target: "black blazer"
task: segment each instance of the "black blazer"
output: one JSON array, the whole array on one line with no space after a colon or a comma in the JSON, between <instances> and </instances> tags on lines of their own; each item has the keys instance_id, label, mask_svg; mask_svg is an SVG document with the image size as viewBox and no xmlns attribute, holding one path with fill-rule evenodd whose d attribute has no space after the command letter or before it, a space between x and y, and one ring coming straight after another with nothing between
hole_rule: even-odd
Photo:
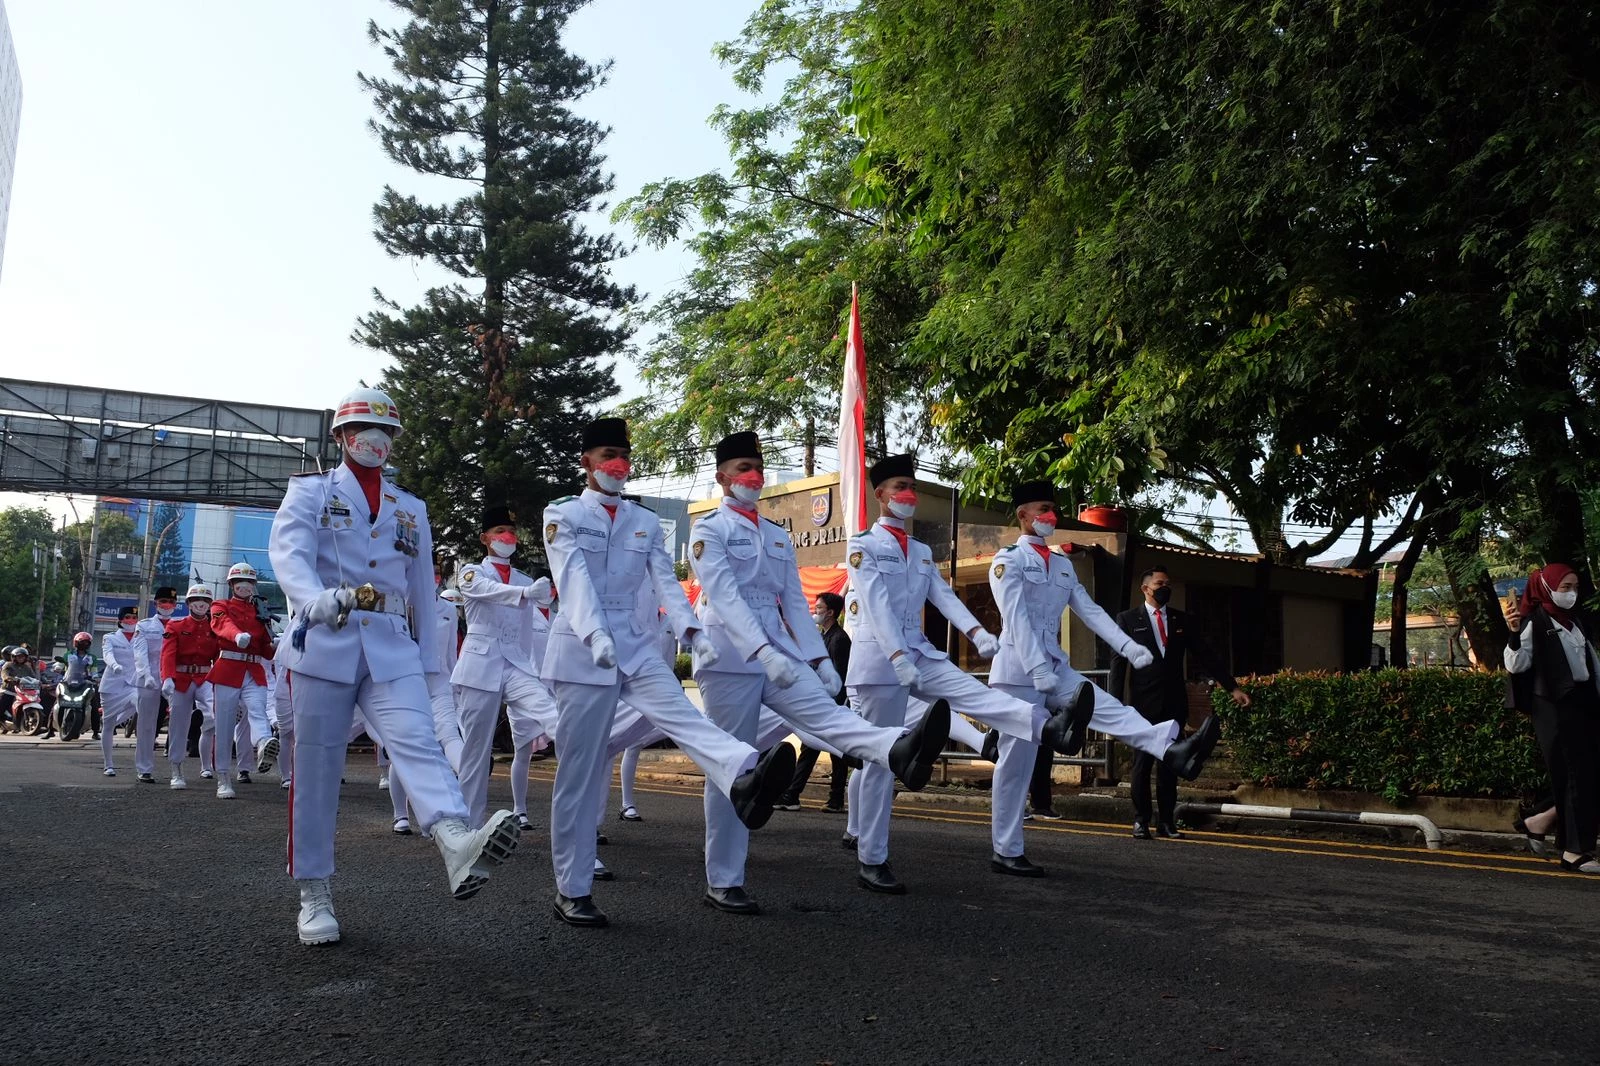
<instances>
[{"instance_id":1,"label":"black blazer","mask_svg":"<svg viewBox=\"0 0 1600 1066\"><path fill-rule=\"evenodd\" d=\"M841 680L847 676L852 641L842 626L836 622L831 628L821 635L831 661ZM836 703L843 705L847 703L846 691L841 687L841 692L835 699Z\"/></svg>"},{"instance_id":2,"label":"black blazer","mask_svg":"<svg viewBox=\"0 0 1600 1066\"><path fill-rule=\"evenodd\" d=\"M1202 671L1231 692L1238 684L1195 627L1191 615L1169 606L1166 610L1168 643L1165 657L1159 651L1157 635L1143 601L1138 605L1118 615L1116 621L1121 629L1156 656L1153 665L1133 670L1124 656L1116 655L1111 663L1109 692L1118 699L1124 699L1151 723L1185 719L1188 712L1185 663L1185 655L1193 655Z\"/></svg>"},{"instance_id":3,"label":"black blazer","mask_svg":"<svg viewBox=\"0 0 1600 1066\"><path fill-rule=\"evenodd\" d=\"M1533 653L1533 668L1526 673L1508 675L1508 704L1528 714L1532 714L1538 700L1558 702L1577 686L1557 631L1557 623L1540 607L1535 607L1524 620L1522 628L1511 636L1509 643L1514 649L1529 643ZM1590 645L1594 645L1592 621L1580 611L1568 612L1576 627Z\"/></svg>"}]
</instances>

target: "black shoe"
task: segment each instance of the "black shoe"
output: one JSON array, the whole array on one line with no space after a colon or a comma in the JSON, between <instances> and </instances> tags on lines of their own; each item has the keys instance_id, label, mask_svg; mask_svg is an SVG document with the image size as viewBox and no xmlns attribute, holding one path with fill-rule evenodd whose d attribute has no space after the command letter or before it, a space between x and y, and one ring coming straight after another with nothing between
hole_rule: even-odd
<instances>
[{"instance_id":1,"label":"black shoe","mask_svg":"<svg viewBox=\"0 0 1600 1066\"><path fill-rule=\"evenodd\" d=\"M584 896L573 898L557 893L554 908L556 915L568 924L585 927L605 927L608 923L607 915L595 906L591 896Z\"/></svg>"},{"instance_id":2,"label":"black shoe","mask_svg":"<svg viewBox=\"0 0 1600 1066\"><path fill-rule=\"evenodd\" d=\"M1042 820L1047 820L1051 821L1060 820L1064 820L1064 816L1055 812L1052 807L1051 808L1037 809L1032 812L1032 816Z\"/></svg>"},{"instance_id":3,"label":"black shoe","mask_svg":"<svg viewBox=\"0 0 1600 1066\"><path fill-rule=\"evenodd\" d=\"M186 757L191 758L198 759L200 755L197 745L191 745L186 752Z\"/></svg>"},{"instance_id":4,"label":"black shoe","mask_svg":"<svg viewBox=\"0 0 1600 1066\"><path fill-rule=\"evenodd\" d=\"M1178 776L1188 781L1194 781L1200 774L1206 761L1215 747L1220 737L1220 726L1217 716L1213 714L1207 717L1198 730L1192 736L1174 742L1163 756L1163 762Z\"/></svg>"},{"instance_id":5,"label":"black shoe","mask_svg":"<svg viewBox=\"0 0 1600 1066\"><path fill-rule=\"evenodd\" d=\"M1525 837L1526 844L1531 854L1545 858L1549 857L1552 853L1542 834L1538 834L1528 829L1523 818L1519 816L1513 823L1514 830Z\"/></svg>"},{"instance_id":6,"label":"black shoe","mask_svg":"<svg viewBox=\"0 0 1600 1066\"><path fill-rule=\"evenodd\" d=\"M609 882L615 880L615 874L601 862L598 861L593 873L593 880Z\"/></svg>"},{"instance_id":7,"label":"black shoe","mask_svg":"<svg viewBox=\"0 0 1600 1066\"><path fill-rule=\"evenodd\" d=\"M741 775L735 782L729 793L736 815L749 830L759 830L770 818L775 801L781 796L793 778L796 762L795 749L786 743L780 742L762 754L755 767Z\"/></svg>"},{"instance_id":8,"label":"black shoe","mask_svg":"<svg viewBox=\"0 0 1600 1066\"><path fill-rule=\"evenodd\" d=\"M1053 714L1042 730L1041 742L1063 756L1076 756L1082 751L1095 704L1095 693L1093 684L1085 680L1079 686L1072 699Z\"/></svg>"},{"instance_id":9,"label":"black shoe","mask_svg":"<svg viewBox=\"0 0 1600 1066\"><path fill-rule=\"evenodd\" d=\"M92 733L92 740L98 741L100 738L100 732L96 731Z\"/></svg>"},{"instance_id":10,"label":"black shoe","mask_svg":"<svg viewBox=\"0 0 1600 1066\"><path fill-rule=\"evenodd\" d=\"M596 837L596 845L609 845L609 839L605 833L597 830Z\"/></svg>"},{"instance_id":11,"label":"black shoe","mask_svg":"<svg viewBox=\"0 0 1600 1066\"><path fill-rule=\"evenodd\" d=\"M859 757L847 755L842 756L844 764L848 769L855 770L862 770L864 766L863 762Z\"/></svg>"},{"instance_id":12,"label":"black shoe","mask_svg":"<svg viewBox=\"0 0 1600 1066\"><path fill-rule=\"evenodd\" d=\"M841 814L846 813L846 807L842 804L836 804L830 801L821 809L826 813L835 814Z\"/></svg>"},{"instance_id":13,"label":"black shoe","mask_svg":"<svg viewBox=\"0 0 1600 1066\"><path fill-rule=\"evenodd\" d=\"M1143 840L1151 840L1152 836L1148 827L1144 822L1136 821L1133 826L1133 830L1132 834L1134 839Z\"/></svg>"},{"instance_id":14,"label":"black shoe","mask_svg":"<svg viewBox=\"0 0 1600 1066\"><path fill-rule=\"evenodd\" d=\"M857 850L858 844L858 838L847 833L841 837L841 846L844 850L853 851Z\"/></svg>"},{"instance_id":15,"label":"black shoe","mask_svg":"<svg viewBox=\"0 0 1600 1066\"><path fill-rule=\"evenodd\" d=\"M1184 834L1180 832L1174 821L1160 821L1157 826L1156 835L1161 838L1166 839L1184 839Z\"/></svg>"},{"instance_id":16,"label":"black shoe","mask_svg":"<svg viewBox=\"0 0 1600 1066\"><path fill-rule=\"evenodd\" d=\"M983 760L993 763L997 762L999 755L999 742L1000 734L998 730L991 728L984 734L980 751L980 756Z\"/></svg>"},{"instance_id":17,"label":"black shoe","mask_svg":"<svg viewBox=\"0 0 1600 1066\"><path fill-rule=\"evenodd\" d=\"M760 914L760 907L739 885L725 888L708 887L703 896L703 902L716 909L729 913L749 915Z\"/></svg>"},{"instance_id":18,"label":"black shoe","mask_svg":"<svg viewBox=\"0 0 1600 1066\"><path fill-rule=\"evenodd\" d=\"M1596 857L1592 854L1581 854L1577 859L1568 861L1564 856L1560 858L1560 867L1565 870L1593 875L1600 872L1600 869L1596 869L1597 864Z\"/></svg>"},{"instance_id":19,"label":"black shoe","mask_svg":"<svg viewBox=\"0 0 1600 1066\"><path fill-rule=\"evenodd\" d=\"M934 702L917 726L895 741L889 754L889 767L908 792L920 791L929 781L935 765L948 740L951 721L949 703L940 698Z\"/></svg>"},{"instance_id":20,"label":"black shoe","mask_svg":"<svg viewBox=\"0 0 1600 1066\"><path fill-rule=\"evenodd\" d=\"M155 783L153 775L149 773L139 773L137 776L137 782L143 784L153 784Z\"/></svg>"},{"instance_id":21,"label":"black shoe","mask_svg":"<svg viewBox=\"0 0 1600 1066\"><path fill-rule=\"evenodd\" d=\"M240 784L249 784L253 783L248 770L237 770L235 781Z\"/></svg>"},{"instance_id":22,"label":"black shoe","mask_svg":"<svg viewBox=\"0 0 1600 1066\"><path fill-rule=\"evenodd\" d=\"M863 863L858 866L858 884L872 892L898 895L907 893L905 885L897 880L886 862L881 864L873 865Z\"/></svg>"},{"instance_id":23,"label":"black shoe","mask_svg":"<svg viewBox=\"0 0 1600 1066\"><path fill-rule=\"evenodd\" d=\"M1012 857L1005 857L996 853L991 856L990 868L993 872L1022 877L1043 877L1045 872L1044 868L1032 863L1023 855Z\"/></svg>"},{"instance_id":24,"label":"black shoe","mask_svg":"<svg viewBox=\"0 0 1600 1066\"><path fill-rule=\"evenodd\" d=\"M797 799L792 800L786 797L774 805L774 810L791 811L799 811L803 809Z\"/></svg>"}]
</instances>

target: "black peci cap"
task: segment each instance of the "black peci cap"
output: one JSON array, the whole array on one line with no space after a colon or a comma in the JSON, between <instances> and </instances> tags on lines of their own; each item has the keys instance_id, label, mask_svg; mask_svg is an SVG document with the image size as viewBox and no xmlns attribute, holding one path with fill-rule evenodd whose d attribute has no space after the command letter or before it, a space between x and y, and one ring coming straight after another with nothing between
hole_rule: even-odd
<instances>
[{"instance_id":1,"label":"black peci cap","mask_svg":"<svg viewBox=\"0 0 1600 1066\"><path fill-rule=\"evenodd\" d=\"M139 613L138 608L134 606L131 605L121 608L118 616L119 620L130 617L137 618Z\"/></svg>"},{"instance_id":2,"label":"black peci cap","mask_svg":"<svg viewBox=\"0 0 1600 1066\"><path fill-rule=\"evenodd\" d=\"M1020 483L1014 488L1012 505L1013 509L1032 503L1045 502L1055 503L1055 487L1053 483L1047 480L1038 480Z\"/></svg>"},{"instance_id":3,"label":"black peci cap","mask_svg":"<svg viewBox=\"0 0 1600 1066\"><path fill-rule=\"evenodd\" d=\"M168 586L163 586L156 589L154 593L155 600L168 599L176 599L178 594L175 588Z\"/></svg>"},{"instance_id":4,"label":"black peci cap","mask_svg":"<svg viewBox=\"0 0 1600 1066\"><path fill-rule=\"evenodd\" d=\"M869 469L869 479L874 489L891 478L902 477L915 478L916 456L909 454L887 456Z\"/></svg>"},{"instance_id":5,"label":"black peci cap","mask_svg":"<svg viewBox=\"0 0 1600 1066\"><path fill-rule=\"evenodd\" d=\"M607 417L593 420L583 429L581 451L585 452L599 447L613 447L631 449L626 419L621 418Z\"/></svg>"},{"instance_id":6,"label":"black peci cap","mask_svg":"<svg viewBox=\"0 0 1600 1066\"><path fill-rule=\"evenodd\" d=\"M715 460L718 465L733 460L749 458L760 460L762 456L760 441L758 434L752 431L742 431L727 435L715 445Z\"/></svg>"},{"instance_id":7,"label":"black peci cap","mask_svg":"<svg viewBox=\"0 0 1600 1066\"><path fill-rule=\"evenodd\" d=\"M500 504L486 506L483 514L480 529L483 533L496 526L503 525L516 526L515 517L507 506Z\"/></svg>"}]
</instances>

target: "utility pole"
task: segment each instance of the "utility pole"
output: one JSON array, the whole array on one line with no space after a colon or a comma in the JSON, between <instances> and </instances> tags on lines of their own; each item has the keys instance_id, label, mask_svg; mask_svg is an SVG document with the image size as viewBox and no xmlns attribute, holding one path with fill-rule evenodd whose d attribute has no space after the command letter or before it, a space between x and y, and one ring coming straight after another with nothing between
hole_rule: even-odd
<instances>
[{"instance_id":1,"label":"utility pole","mask_svg":"<svg viewBox=\"0 0 1600 1066\"><path fill-rule=\"evenodd\" d=\"M153 501L146 499L144 505L145 530L141 563L141 579L137 604L139 615L142 618L151 594L154 563L152 555L154 510Z\"/></svg>"},{"instance_id":2,"label":"utility pole","mask_svg":"<svg viewBox=\"0 0 1600 1066\"><path fill-rule=\"evenodd\" d=\"M93 634L98 586L98 546L100 530L100 501L97 495L93 500L93 507L89 553L84 572L86 602L81 610L80 615L83 631Z\"/></svg>"},{"instance_id":3,"label":"utility pole","mask_svg":"<svg viewBox=\"0 0 1600 1066\"><path fill-rule=\"evenodd\" d=\"M47 556L52 549L36 544L33 551L35 563L39 578L39 596L36 612L36 636L33 646L35 655L43 655L43 646L44 610L49 569Z\"/></svg>"}]
</instances>

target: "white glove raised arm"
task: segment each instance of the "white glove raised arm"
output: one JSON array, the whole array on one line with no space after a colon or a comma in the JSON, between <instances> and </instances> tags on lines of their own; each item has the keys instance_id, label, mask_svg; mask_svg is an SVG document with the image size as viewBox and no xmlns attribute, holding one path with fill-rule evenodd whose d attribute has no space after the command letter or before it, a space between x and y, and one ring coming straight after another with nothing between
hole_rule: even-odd
<instances>
[{"instance_id":1,"label":"white glove raised arm","mask_svg":"<svg viewBox=\"0 0 1600 1066\"><path fill-rule=\"evenodd\" d=\"M540 577L530 585L523 588L522 597L525 602L533 602L538 605L548 604L552 600L551 590L552 586L549 577Z\"/></svg>"},{"instance_id":2,"label":"white glove raised arm","mask_svg":"<svg viewBox=\"0 0 1600 1066\"><path fill-rule=\"evenodd\" d=\"M1134 669L1141 669L1151 666L1154 661L1154 655L1148 648L1130 639L1123 649L1122 653Z\"/></svg>"},{"instance_id":3,"label":"white glove raised arm","mask_svg":"<svg viewBox=\"0 0 1600 1066\"><path fill-rule=\"evenodd\" d=\"M816 663L815 670L829 696L836 698L842 690L843 683L832 663L829 659L823 658Z\"/></svg>"},{"instance_id":4,"label":"white glove raised arm","mask_svg":"<svg viewBox=\"0 0 1600 1066\"><path fill-rule=\"evenodd\" d=\"M998 637L984 629L979 628L971 637L972 643L979 657L987 659L992 658L998 653L1000 645Z\"/></svg>"},{"instance_id":5,"label":"white glove raised arm","mask_svg":"<svg viewBox=\"0 0 1600 1066\"><path fill-rule=\"evenodd\" d=\"M915 686L920 680L920 672L909 656L904 654L891 660L891 664L899 684L905 687Z\"/></svg>"},{"instance_id":6,"label":"white glove raised arm","mask_svg":"<svg viewBox=\"0 0 1600 1066\"><path fill-rule=\"evenodd\" d=\"M720 654L715 645L702 630L694 630L690 639L691 647L698 660L697 665L701 667L709 667L715 665L720 659Z\"/></svg>"},{"instance_id":7,"label":"white glove raised arm","mask_svg":"<svg viewBox=\"0 0 1600 1066\"><path fill-rule=\"evenodd\" d=\"M603 669L613 668L617 665L616 649L611 636L603 630L599 630L592 635L589 642L589 648L594 665Z\"/></svg>"},{"instance_id":8,"label":"white glove raised arm","mask_svg":"<svg viewBox=\"0 0 1600 1066\"><path fill-rule=\"evenodd\" d=\"M1046 663L1031 669L1030 675L1034 689L1039 692L1047 695L1056 691L1059 683L1056 673L1050 664Z\"/></svg>"},{"instance_id":9,"label":"white glove raised arm","mask_svg":"<svg viewBox=\"0 0 1600 1066\"><path fill-rule=\"evenodd\" d=\"M248 648L251 642L251 635L247 633L239 633L234 639L235 646L242 650Z\"/></svg>"},{"instance_id":10,"label":"white glove raised arm","mask_svg":"<svg viewBox=\"0 0 1600 1066\"><path fill-rule=\"evenodd\" d=\"M792 660L780 652L771 644L762 646L757 652L756 657L765 672L767 679L780 688L788 688L798 680L798 673Z\"/></svg>"},{"instance_id":11,"label":"white glove raised arm","mask_svg":"<svg viewBox=\"0 0 1600 1066\"><path fill-rule=\"evenodd\" d=\"M305 614L309 625L325 625L337 628L339 616L348 613L355 605L355 594L353 589L345 588L330 588L322 591L312 603Z\"/></svg>"}]
</instances>

